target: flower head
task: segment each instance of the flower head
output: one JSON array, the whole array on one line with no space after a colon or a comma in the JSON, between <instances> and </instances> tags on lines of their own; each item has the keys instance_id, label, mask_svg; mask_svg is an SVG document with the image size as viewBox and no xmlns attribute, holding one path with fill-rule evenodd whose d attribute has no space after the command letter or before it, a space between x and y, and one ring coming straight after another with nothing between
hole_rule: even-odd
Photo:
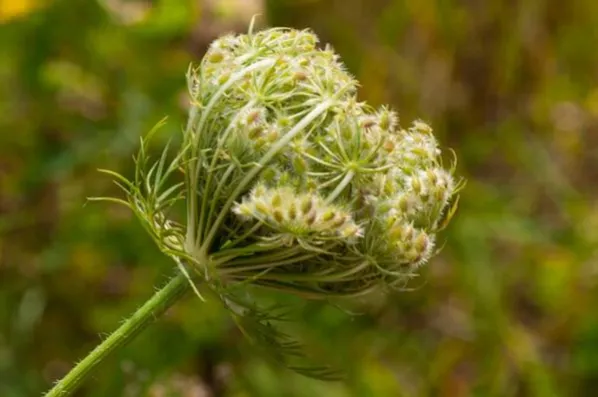
<instances>
[{"instance_id":1,"label":"flower head","mask_svg":"<svg viewBox=\"0 0 598 397\"><path fill-rule=\"evenodd\" d=\"M357 99L357 83L330 47L318 48L318 38L310 31L276 28L256 33L224 36L213 42L200 65L189 70L188 77L192 105L182 147L168 171L183 170L186 180L175 188L165 189L166 176L137 190L132 203L138 214L152 212L150 226L158 242L172 255L189 264L207 279L218 280L223 285L250 280L254 284L280 289L313 298L359 295L383 286L390 286L410 275L433 255L437 231L445 225L452 198L460 186L450 171L443 168L440 149L430 127L422 121L415 121L408 130L399 127L397 114L387 107L375 109ZM155 219L166 219L166 210L174 201L168 201L177 191L186 201L186 221L179 225L171 221L156 224Z\"/></svg>"},{"instance_id":2,"label":"flower head","mask_svg":"<svg viewBox=\"0 0 598 397\"><path fill-rule=\"evenodd\" d=\"M309 298L324 299L336 296L357 296L382 287L400 285L433 255L437 232L444 227L456 209L453 198L462 185L442 164L440 149L429 125L419 120L406 130L399 127L397 114L386 106L376 110L357 99L357 83L330 47L317 48L318 38L308 31L278 28L255 33L223 36L212 44L200 65L189 70L187 78L192 104L180 151L169 164L167 149L156 164L149 166L145 142L137 159L136 177L132 182L116 175L128 194L128 204L147 227L161 249L175 260L183 272L194 271L223 296L223 302L238 315L242 306L257 329L270 330L262 315L230 293L231 286L247 283L285 291ZM178 201L185 201L185 221L176 222L168 217ZM172 175L181 170L185 181L171 186Z\"/></svg>"}]
</instances>

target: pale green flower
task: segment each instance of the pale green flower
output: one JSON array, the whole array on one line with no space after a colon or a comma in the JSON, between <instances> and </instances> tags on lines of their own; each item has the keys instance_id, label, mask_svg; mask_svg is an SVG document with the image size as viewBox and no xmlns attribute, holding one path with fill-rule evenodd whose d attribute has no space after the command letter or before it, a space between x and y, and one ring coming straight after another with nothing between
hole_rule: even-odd
<instances>
[{"instance_id":1,"label":"pale green flower","mask_svg":"<svg viewBox=\"0 0 598 397\"><path fill-rule=\"evenodd\" d=\"M256 319L255 328L267 322L249 301L231 292L248 283L316 299L358 296L379 289L400 286L434 254L438 232L452 215L451 202L462 184L442 165L440 149L430 127L420 120L407 129L400 129L397 114L386 107L375 109L357 100L357 83L330 47L317 48L318 38L310 31L276 28L254 33L221 37L211 45L200 65L190 69L187 76L192 105L182 144L173 160L167 161L167 150L155 165L149 164L144 145L137 160L137 175L134 181L121 180L128 194L127 203L143 221L161 249L175 260L183 272L207 282L237 316ZM179 201L185 202L186 214L179 219L173 209ZM185 179L177 185L171 182L180 169Z\"/></svg>"}]
</instances>

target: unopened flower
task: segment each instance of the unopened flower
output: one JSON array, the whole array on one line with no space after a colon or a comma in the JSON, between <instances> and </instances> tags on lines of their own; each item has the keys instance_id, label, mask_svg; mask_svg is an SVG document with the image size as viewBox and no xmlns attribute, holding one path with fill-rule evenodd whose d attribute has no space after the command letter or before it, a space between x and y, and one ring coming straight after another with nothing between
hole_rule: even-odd
<instances>
[{"instance_id":1,"label":"unopened flower","mask_svg":"<svg viewBox=\"0 0 598 397\"><path fill-rule=\"evenodd\" d=\"M179 191L187 204L185 226L167 230L155 223L150 225L158 241L200 273L225 285L251 279L253 284L280 289L314 298L361 294L393 283L392 277L403 278L432 256L436 232L459 185L450 171L442 167L439 147L430 127L422 121L415 121L409 129L401 129L395 112L386 107L375 109L356 99L357 83L330 47L318 48L316 36L312 32L278 28L250 34L224 36L213 43L199 66L190 70L188 76L192 106L181 152L169 170L182 169L186 181L175 189L166 189L165 180L148 189L138 189L132 202L140 214L158 210L164 218L167 205L160 203ZM183 241L178 253L172 249L172 241Z\"/></svg>"},{"instance_id":2,"label":"unopened flower","mask_svg":"<svg viewBox=\"0 0 598 397\"><path fill-rule=\"evenodd\" d=\"M291 238L315 240L320 239L324 241L334 238L345 239L349 242L362 233L361 229L354 221L350 212L331 204L327 204L323 198L314 193L297 193L292 187L265 188L258 186L240 203L234 207L233 211L248 221L255 221L263 223L265 228L271 230L272 235L283 234Z\"/></svg>"},{"instance_id":3,"label":"unopened flower","mask_svg":"<svg viewBox=\"0 0 598 397\"><path fill-rule=\"evenodd\" d=\"M434 254L436 235L454 212L453 197L462 185L442 163L440 149L430 126L421 121L415 121L409 129L401 129L395 112L386 107L375 109L357 100L357 83L330 47L317 48L318 38L310 31L276 28L256 33L223 37L213 42L200 65L189 70L188 83L192 105L181 149L170 164L166 162L166 153L154 167L148 165L144 149L140 154L136 179L127 183L129 204L146 224L159 246L184 269L194 271L224 296L234 286L246 283L289 292L308 298L323 299L338 296L357 296L377 289L398 285ZM165 220L180 199L185 203L185 220L168 229L167 222L155 222L156 214ZM168 185L176 171L182 171L185 180L176 186Z\"/></svg>"}]
</instances>

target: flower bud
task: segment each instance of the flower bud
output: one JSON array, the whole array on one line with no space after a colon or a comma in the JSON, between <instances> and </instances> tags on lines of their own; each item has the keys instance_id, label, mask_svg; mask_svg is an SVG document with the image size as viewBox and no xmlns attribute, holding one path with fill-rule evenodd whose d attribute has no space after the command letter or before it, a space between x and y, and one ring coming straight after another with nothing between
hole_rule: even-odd
<instances>
[{"instance_id":1,"label":"flower bud","mask_svg":"<svg viewBox=\"0 0 598 397\"><path fill-rule=\"evenodd\" d=\"M334 211L330 210L328 210L321 215L321 219L323 222L327 222L333 219L335 216L336 215Z\"/></svg>"},{"instance_id":2,"label":"flower bud","mask_svg":"<svg viewBox=\"0 0 598 397\"><path fill-rule=\"evenodd\" d=\"M191 245L181 257L186 259L200 252L205 257L227 258L221 265L238 280L247 279L259 284L274 273L288 281L287 285L323 298L329 290L341 295L353 295L369 291L378 283L396 284L407 270L426 261L431 255L439 223L457 188L451 173L441 167L440 150L431 127L417 120L407 130L399 127L397 114L387 107L375 109L357 98L357 84L330 46L316 48L317 38L312 32L278 28L244 35L229 35L214 41L198 68L190 70L188 86L193 99L188 127L185 132L183 150L179 166L188 175L183 196L187 202L187 235L176 238ZM278 262L275 272L263 271L268 262ZM260 263L259 269L247 270L249 262ZM235 275L237 261L244 264ZM155 197L147 200L155 208ZM301 282L313 274L313 280ZM336 281L334 274L344 274Z\"/></svg>"},{"instance_id":3,"label":"flower bud","mask_svg":"<svg viewBox=\"0 0 598 397\"><path fill-rule=\"evenodd\" d=\"M167 153L154 165L141 169L147 163L146 150L139 153L135 180L122 185L127 191L128 202L149 229L162 250L175 258L183 271L190 265L227 302L231 301L229 283L247 283L283 290L310 298L327 299L333 296L357 296L375 290L379 285L396 286L432 255L436 231L446 224L455 211L454 204L440 223L444 209L460 186L449 172L441 168L440 150L430 127L418 120L408 129L400 129L396 113L385 107L375 110L357 98L358 83L349 73L331 47L317 48L317 38L312 32L278 28L242 35L227 35L213 42L201 64L188 72L188 88L192 98L188 123L180 150L172 164L166 165ZM182 226L166 219L163 213L175 212L174 203L180 199L186 200L186 225ZM181 170L185 176L184 183L165 187L173 170ZM270 323L251 318L263 330L270 330Z\"/></svg>"},{"instance_id":4,"label":"flower bud","mask_svg":"<svg viewBox=\"0 0 598 397\"><path fill-rule=\"evenodd\" d=\"M272 206L276 208L280 206L282 202L282 198L280 194L278 193L274 193L276 194L273 194L271 201Z\"/></svg>"},{"instance_id":5,"label":"flower bud","mask_svg":"<svg viewBox=\"0 0 598 397\"><path fill-rule=\"evenodd\" d=\"M217 63L221 62L224 58L224 56L222 52L218 51L213 51L209 54L208 59L209 61L213 63Z\"/></svg>"},{"instance_id":6,"label":"flower bud","mask_svg":"<svg viewBox=\"0 0 598 397\"><path fill-rule=\"evenodd\" d=\"M295 220L297 216L297 211L296 206L294 202L291 202L288 207L288 219L293 220Z\"/></svg>"}]
</instances>

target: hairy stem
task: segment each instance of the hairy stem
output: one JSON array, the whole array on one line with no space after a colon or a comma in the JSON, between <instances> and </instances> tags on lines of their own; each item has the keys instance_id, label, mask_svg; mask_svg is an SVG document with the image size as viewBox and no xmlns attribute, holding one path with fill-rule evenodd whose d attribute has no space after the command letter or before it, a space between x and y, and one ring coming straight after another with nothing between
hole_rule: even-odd
<instances>
[{"instance_id":1,"label":"hairy stem","mask_svg":"<svg viewBox=\"0 0 598 397\"><path fill-rule=\"evenodd\" d=\"M107 359L109 355L123 347L164 313L190 289L190 284L183 274L179 274L171 279L165 286L160 289L128 319L106 339L102 342L81 361L44 396L47 397L63 397L72 395L76 390L91 374L95 368Z\"/></svg>"}]
</instances>

